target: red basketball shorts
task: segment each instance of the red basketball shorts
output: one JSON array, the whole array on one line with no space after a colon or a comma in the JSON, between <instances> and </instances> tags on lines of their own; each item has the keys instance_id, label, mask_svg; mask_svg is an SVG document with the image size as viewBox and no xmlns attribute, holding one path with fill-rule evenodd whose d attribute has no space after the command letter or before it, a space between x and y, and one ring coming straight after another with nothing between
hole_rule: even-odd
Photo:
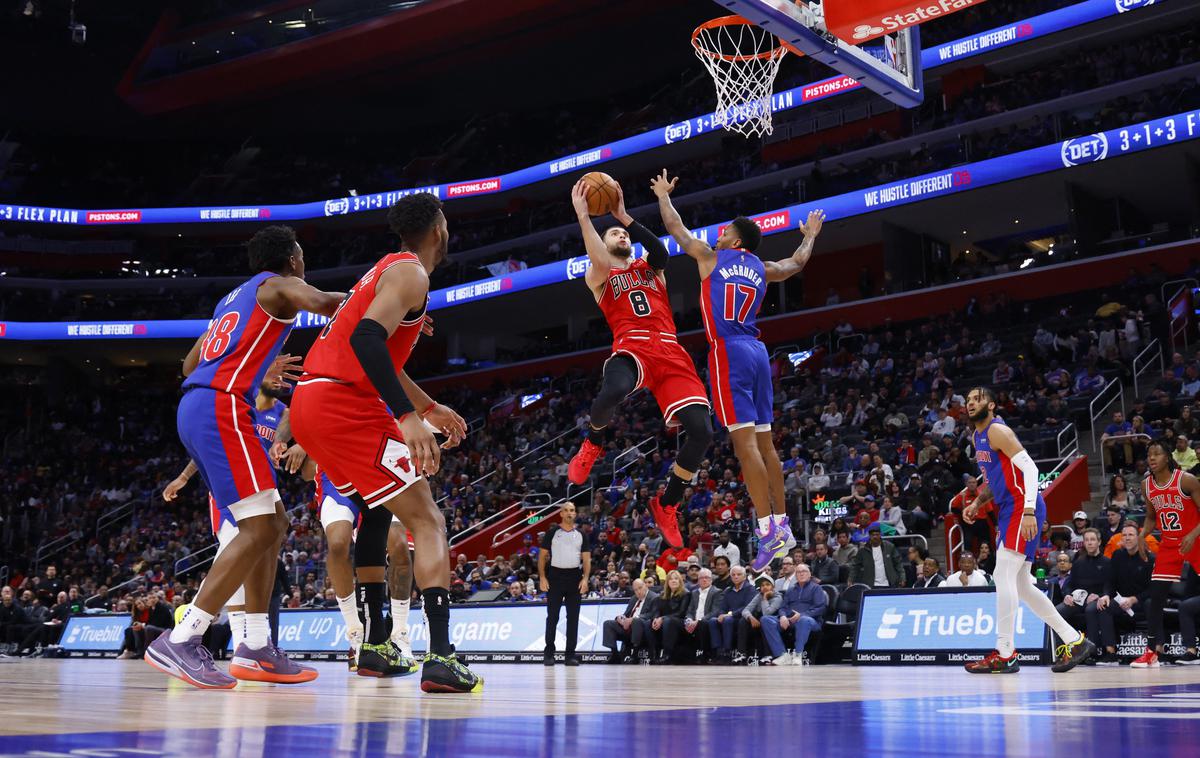
<instances>
[{"instance_id":1,"label":"red basketball shorts","mask_svg":"<svg viewBox=\"0 0 1200 758\"><path fill-rule=\"evenodd\" d=\"M302 379L295 390L290 408L291 427L296 440L327 475L337 491L347 497L358 493L369 507L375 507L407 489L422 478L415 466L395 420L379 397L364 394L361 390L326 379Z\"/></svg>"},{"instance_id":2,"label":"red basketball shorts","mask_svg":"<svg viewBox=\"0 0 1200 758\"><path fill-rule=\"evenodd\" d=\"M1159 581L1178 581L1182 575L1182 567L1184 562L1190 562L1195 570L1200 571L1200 541L1198 539L1189 553L1182 553L1180 549L1181 542L1177 539L1164 538L1155 559L1152 580Z\"/></svg>"},{"instance_id":3,"label":"red basketball shorts","mask_svg":"<svg viewBox=\"0 0 1200 758\"><path fill-rule=\"evenodd\" d=\"M626 355L633 359L638 369L638 381L635 390L645 387L653 394L662 412L668 427L679 426L674 417L679 410L690 405L702 405L709 408L708 394L696 371L692 358L679 344L674 334L648 331L632 331L622 335L614 342L613 355Z\"/></svg>"}]
</instances>

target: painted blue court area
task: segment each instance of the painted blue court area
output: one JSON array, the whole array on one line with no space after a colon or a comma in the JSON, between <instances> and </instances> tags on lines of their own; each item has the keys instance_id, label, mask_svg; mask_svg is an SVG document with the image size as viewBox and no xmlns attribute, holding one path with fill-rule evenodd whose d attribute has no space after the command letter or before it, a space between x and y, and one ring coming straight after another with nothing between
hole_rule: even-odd
<instances>
[{"instance_id":1,"label":"painted blue court area","mask_svg":"<svg viewBox=\"0 0 1200 758\"><path fill-rule=\"evenodd\" d=\"M545 715L483 715L447 718L434 715L442 706L455 711L463 702L422 701L424 717L321 724L319 700L311 704L314 724L162 729L9 736L0 738L3 756L64 755L113 756L133 755L318 756L446 755L451 756L721 756L744 755L892 756L937 755L1008 756L1121 756L1152 751L1157 758L1200 756L1200 686L1137 686L998 694L1000 676L979 681L979 695L921 696L921 690L936 690L942 676L960 677L944 668L909 668L888 670L887 678L908 680L915 696L898 699L702 708L670 708L622 712L562 714L549 702ZM785 686L796 689L798 699L818 695L837 696L836 686L825 684L821 668L806 668L801 676L787 678ZM719 671L686 669L687 687L670 691L668 700L687 702L687 688L720 688ZM619 689L594 693L608 708L619 707ZM237 693L186 693L204 698L237 698ZM540 679L532 666L512 668ZM674 669L670 678L677 684L681 670ZM771 684L785 684L782 678L771 676Z\"/></svg>"}]
</instances>

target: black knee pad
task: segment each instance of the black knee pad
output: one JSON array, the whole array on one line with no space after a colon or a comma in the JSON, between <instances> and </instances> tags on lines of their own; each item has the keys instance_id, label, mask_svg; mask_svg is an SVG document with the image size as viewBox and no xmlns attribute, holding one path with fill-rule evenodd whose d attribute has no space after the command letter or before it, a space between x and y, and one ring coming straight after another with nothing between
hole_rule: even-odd
<instances>
[{"instance_id":1,"label":"black knee pad","mask_svg":"<svg viewBox=\"0 0 1200 758\"><path fill-rule=\"evenodd\" d=\"M354 548L355 566L359 568L383 567L387 565L387 555L388 539L392 513L385 508L379 507L368 509L363 502L360 506L362 517Z\"/></svg>"},{"instance_id":2,"label":"black knee pad","mask_svg":"<svg viewBox=\"0 0 1200 758\"><path fill-rule=\"evenodd\" d=\"M601 387L593 403L593 417L597 415L597 411L610 411L616 408L636 387L638 378L638 369L632 358L626 355L617 354L613 356L605 363Z\"/></svg>"},{"instance_id":3,"label":"black knee pad","mask_svg":"<svg viewBox=\"0 0 1200 758\"><path fill-rule=\"evenodd\" d=\"M713 434L710 409L701 405L690 405L678 411L674 418L680 423L684 436L676 461L680 468L687 471L696 471L711 445Z\"/></svg>"}]
</instances>

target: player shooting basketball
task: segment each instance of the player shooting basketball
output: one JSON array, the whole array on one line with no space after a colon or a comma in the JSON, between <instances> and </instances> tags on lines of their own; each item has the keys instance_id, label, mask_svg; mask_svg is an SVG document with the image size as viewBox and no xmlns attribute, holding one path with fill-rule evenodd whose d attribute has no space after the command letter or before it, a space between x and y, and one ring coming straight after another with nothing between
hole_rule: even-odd
<instances>
[{"instance_id":1,"label":"player shooting basketball","mask_svg":"<svg viewBox=\"0 0 1200 758\"><path fill-rule=\"evenodd\" d=\"M615 182L616 201L611 213L622 226L611 227L600 236L590 218L587 183L582 180L573 188L572 195L590 265L584 278L614 335L612 356L605 363L601 388L591 406L589 434L570 463L568 475L571 482L582 485L604 448L605 431L620 403L635 390L645 386L656 398L668 427L681 426L685 436L663 494L650 500L649 507L665 541L673 547L683 546L676 509L685 487L690 484L710 444L712 435L709 400L689 354L679 345L666 287L665 270L670 256L663 242L626 212L623 193ZM644 259L633 258L632 241L642 244L647 251Z\"/></svg>"},{"instance_id":2,"label":"player shooting basketball","mask_svg":"<svg viewBox=\"0 0 1200 758\"><path fill-rule=\"evenodd\" d=\"M691 234L669 200L679 178L669 179L666 169L651 181L651 188L657 197L665 227L682 249L697 262L701 283L701 306L705 331L709 346L709 378L719 422L728 429L758 520L759 551L751 567L760 572L796 544L786 512L782 465L773 444L773 384L768 353L755 322L765 298L767 283L784 281L802 272L811 257L815 241L823 225L824 211L813 210L801 228L805 239L789 258L779 261L762 261L755 253L762 239L760 227L751 219L739 216L722 230L714 248Z\"/></svg>"}]
</instances>

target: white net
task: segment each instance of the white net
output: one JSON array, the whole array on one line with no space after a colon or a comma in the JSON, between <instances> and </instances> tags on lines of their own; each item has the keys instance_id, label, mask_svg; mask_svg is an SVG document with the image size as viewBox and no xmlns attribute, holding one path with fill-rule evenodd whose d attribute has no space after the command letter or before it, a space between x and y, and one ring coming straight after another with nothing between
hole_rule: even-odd
<instances>
[{"instance_id":1,"label":"white net","mask_svg":"<svg viewBox=\"0 0 1200 758\"><path fill-rule=\"evenodd\" d=\"M726 17L697 28L692 40L696 53L714 79L717 95L715 119L726 130L735 131L747 137L772 134L772 99L774 83L782 60L787 51L772 34L740 17Z\"/></svg>"}]
</instances>

